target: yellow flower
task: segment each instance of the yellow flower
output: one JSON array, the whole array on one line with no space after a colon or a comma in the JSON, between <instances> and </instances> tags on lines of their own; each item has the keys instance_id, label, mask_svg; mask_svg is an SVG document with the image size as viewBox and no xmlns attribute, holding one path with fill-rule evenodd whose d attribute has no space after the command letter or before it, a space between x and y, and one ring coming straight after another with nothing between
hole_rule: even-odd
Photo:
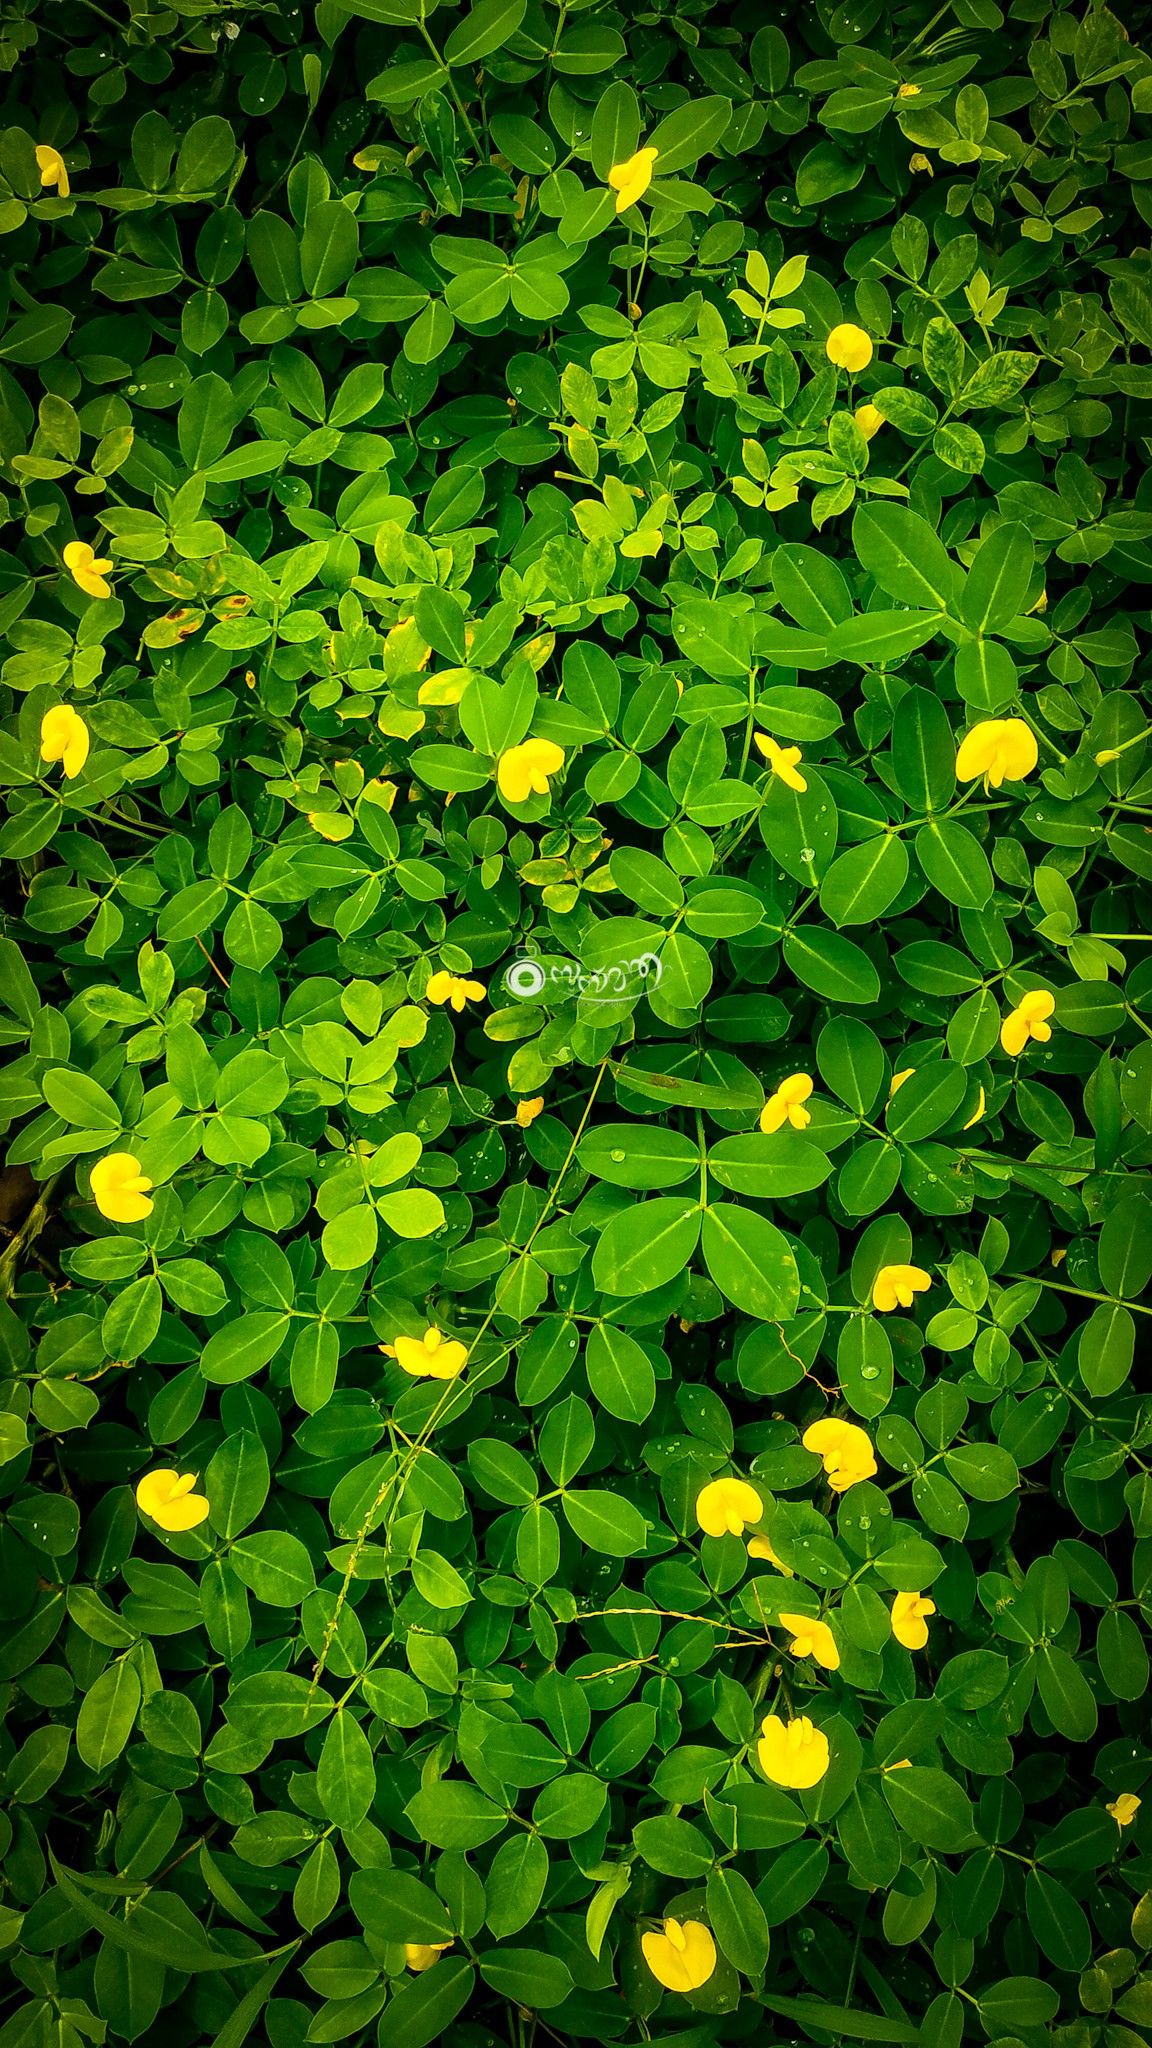
<instances>
[{"instance_id":1,"label":"yellow flower","mask_svg":"<svg viewBox=\"0 0 1152 2048\"><path fill-rule=\"evenodd\" d=\"M549 794L549 779L563 769L565 758L564 749L554 742L539 738L531 738L499 755L497 779L500 792L509 803L524 803L532 794L545 795Z\"/></svg>"},{"instance_id":2,"label":"yellow flower","mask_svg":"<svg viewBox=\"0 0 1152 2048\"><path fill-rule=\"evenodd\" d=\"M1046 611L1048 604L1048 594L1045 586L1033 605L1029 607L1028 615L1042 614Z\"/></svg>"},{"instance_id":3,"label":"yellow flower","mask_svg":"<svg viewBox=\"0 0 1152 2048\"><path fill-rule=\"evenodd\" d=\"M837 1670L840 1665L840 1654L830 1627L821 1619L782 1612L779 1617L780 1625L787 1630L792 1638L789 1646L792 1654L801 1659L811 1657L826 1670Z\"/></svg>"},{"instance_id":4,"label":"yellow flower","mask_svg":"<svg viewBox=\"0 0 1152 2048\"><path fill-rule=\"evenodd\" d=\"M717 1957L714 1940L708 1928L700 1921L686 1920L682 1923L670 1918L663 1922L663 1932L650 1931L642 1934L641 1945L645 1960L657 1981L667 1989L684 1994L698 1989L709 1980L715 1970Z\"/></svg>"},{"instance_id":5,"label":"yellow flower","mask_svg":"<svg viewBox=\"0 0 1152 2048\"><path fill-rule=\"evenodd\" d=\"M911 1651L924 1648L928 1641L927 1618L937 1612L934 1601L916 1592L900 1592L895 1596L891 1612L892 1631L895 1638L902 1646Z\"/></svg>"},{"instance_id":6,"label":"yellow flower","mask_svg":"<svg viewBox=\"0 0 1152 2048\"><path fill-rule=\"evenodd\" d=\"M851 323L842 323L833 328L826 339L825 349L828 361L852 374L860 373L867 367L873 356L873 341L863 329Z\"/></svg>"},{"instance_id":7,"label":"yellow flower","mask_svg":"<svg viewBox=\"0 0 1152 2048\"><path fill-rule=\"evenodd\" d=\"M897 89L897 99L906 99L919 96L921 89L920 85L909 82L903 82Z\"/></svg>"},{"instance_id":8,"label":"yellow flower","mask_svg":"<svg viewBox=\"0 0 1152 2048\"><path fill-rule=\"evenodd\" d=\"M1121 1829L1131 1825L1142 1803L1139 1797L1132 1793L1122 1793L1113 1801L1107 1803L1106 1809Z\"/></svg>"},{"instance_id":9,"label":"yellow flower","mask_svg":"<svg viewBox=\"0 0 1152 2048\"><path fill-rule=\"evenodd\" d=\"M959 780L969 781L983 775L986 788L1000 788L1005 779L1012 782L1021 780L1035 769L1038 761L1038 745L1035 735L1023 719L982 720L966 734L957 752L956 771Z\"/></svg>"},{"instance_id":10,"label":"yellow flower","mask_svg":"<svg viewBox=\"0 0 1152 2048\"><path fill-rule=\"evenodd\" d=\"M934 177L934 170L928 157L921 152L915 152L909 159L909 171L924 173Z\"/></svg>"},{"instance_id":11,"label":"yellow flower","mask_svg":"<svg viewBox=\"0 0 1152 2048\"><path fill-rule=\"evenodd\" d=\"M637 201L648 190L659 151L648 145L638 150L628 159L612 167L608 174L607 183L616 193L616 213L620 214Z\"/></svg>"},{"instance_id":12,"label":"yellow flower","mask_svg":"<svg viewBox=\"0 0 1152 2048\"><path fill-rule=\"evenodd\" d=\"M543 1111L545 1105L543 1095L519 1102L516 1107L515 1118L517 1125L522 1129L527 1129Z\"/></svg>"},{"instance_id":13,"label":"yellow flower","mask_svg":"<svg viewBox=\"0 0 1152 2048\"><path fill-rule=\"evenodd\" d=\"M383 1344L378 1348L385 1354L396 1359L399 1365L412 1376L448 1380L457 1377L467 1363L468 1349L461 1341L444 1338L438 1328L430 1325L421 1340L399 1334L392 1344Z\"/></svg>"},{"instance_id":14,"label":"yellow flower","mask_svg":"<svg viewBox=\"0 0 1152 2048\"><path fill-rule=\"evenodd\" d=\"M782 748L771 736L755 733L756 746L767 761L771 773L784 782L786 786L801 793L807 790L807 781L797 770L802 757L801 749L797 746Z\"/></svg>"},{"instance_id":15,"label":"yellow flower","mask_svg":"<svg viewBox=\"0 0 1152 2048\"><path fill-rule=\"evenodd\" d=\"M92 1194L99 1212L113 1222L128 1223L142 1221L152 1212L154 1205L149 1194L154 1182L142 1174L139 1160L129 1152L114 1152L96 1163L91 1170L90 1183Z\"/></svg>"},{"instance_id":16,"label":"yellow flower","mask_svg":"<svg viewBox=\"0 0 1152 2048\"><path fill-rule=\"evenodd\" d=\"M915 1069L905 1069L894 1073L889 1090L889 1101L915 1072Z\"/></svg>"},{"instance_id":17,"label":"yellow flower","mask_svg":"<svg viewBox=\"0 0 1152 2048\"><path fill-rule=\"evenodd\" d=\"M760 1116L759 1125L761 1132L771 1134L779 1131L787 1121L795 1130L804 1130L811 1123L811 1113L804 1106L813 1089L812 1077L805 1073L796 1073L783 1080L765 1104Z\"/></svg>"},{"instance_id":18,"label":"yellow flower","mask_svg":"<svg viewBox=\"0 0 1152 2048\"><path fill-rule=\"evenodd\" d=\"M432 975L425 989L425 1000L437 1005L449 1005L458 1013L463 1010L468 1000L482 1000L485 994L485 987L477 981L455 976L446 970L440 970Z\"/></svg>"},{"instance_id":19,"label":"yellow flower","mask_svg":"<svg viewBox=\"0 0 1152 2048\"><path fill-rule=\"evenodd\" d=\"M407 1967L415 1973L421 1973L434 1966L441 1953L453 1945L450 1941L442 1943L405 1943L405 1959Z\"/></svg>"},{"instance_id":20,"label":"yellow flower","mask_svg":"<svg viewBox=\"0 0 1152 2048\"><path fill-rule=\"evenodd\" d=\"M194 1493L197 1475L193 1473L180 1474L171 1468L161 1468L145 1475L138 1483L135 1495L138 1509L168 1533L183 1533L200 1525L210 1512L208 1499Z\"/></svg>"},{"instance_id":21,"label":"yellow flower","mask_svg":"<svg viewBox=\"0 0 1152 2048\"><path fill-rule=\"evenodd\" d=\"M70 706L60 704L46 712L41 722L40 739L40 758L47 763L62 762L64 779L74 779L81 771L89 754L90 738L88 726L80 715Z\"/></svg>"},{"instance_id":22,"label":"yellow flower","mask_svg":"<svg viewBox=\"0 0 1152 2048\"><path fill-rule=\"evenodd\" d=\"M67 198L70 194L70 181L63 156L53 145L41 144L36 147L35 153L42 189L55 185L59 197Z\"/></svg>"},{"instance_id":23,"label":"yellow flower","mask_svg":"<svg viewBox=\"0 0 1152 2048\"><path fill-rule=\"evenodd\" d=\"M882 1267L875 1280L872 1292L872 1305L881 1312L892 1312L896 1307L911 1308L915 1294L928 1290L932 1283L930 1275L916 1266L907 1264L893 1264Z\"/></svg>"},{"instance_id":24,"label":"yellow flower","mask_svg":"<svg viewBox=\"0 0 1152 2048\"><path fill-rule=\"evenodd\" d=\"M809 1789L821 1781L829 1768L830 1752L827 1736L805 1716L786 1723L774 1714L764 1718L757 1754L761 1769L770 1781L786 1789Z\"/></svg>"},{"instance_id":25,"label":"yellow flower","mask_svg":"<svg viewBox=\"0 0 1152 2048\"><path fill-rule=\"evenodd\" d=\"M1018 1057L1025 1049L1030 1040L1047 1043L1053 1034L1048 1020L1054 1012L1055 998L1047 991L1032 991L1025 994L1015 1008L1001 1023L1000 1043L1003 1050L1011 1056Z\"/></svg>"},{"instance_id":26,"label":"yellow flower","mask_svg":"<svg viewBox=\"0 0 1152 2048\"><path fill-rule=\"evenodd\" d=\"M763 1513L763 1499L748 1482L729 1477L713 1481L704 1486L697 1497L696 1514L700 1528L710 1536L721 1537L727 1533L741 1537L746 1524L757 1522Z\"/></svg>"},{"instance_id":27,"label":"yellow flower","mask_svg":"<svg viewBox=\"0 0 1152 2048\"><path fill-rule=\"evenodd\" d=\"M985 1112L986 1104L986 1097L984 1088L982 1084L978 1086L978 1099L976 1108L972 1116L966 1121L962 1127L965 1131L974 1127L982 1118Z\"/></svg>"},{"instance_id":28,"label":"yellow flower","mask_svg":"<svg viewBox=\"0 0 1152 2048\"><path fill-rule=\"evenodd\" d=\"M853 1485L874 1475L878 1470L871 1442L864 1430L857 1425L835 1418L825 1418L809 1426L801 1439L805 1448L821 1456L829 1486L837 1493L843 1493Z\"/></svg>"},{"instance_id":29,"label":"yellow flower","mask_svg":"<svg viewBox=\"0 0 1152 2048\"><path fill-rule=\"evenodd\" d=\"M856 408L854 415L855 421L865 438L870 441L886 422L885 417L876 405L869 401Z\"/></svg>"},{"instance_id":30,"label":"yellow flower","mask_svg":"<svg viewBox=\"0 0 1152 2048\"><path fill-rule=\"evenodd\" d=\"M750 1540L747 1546L749 1559L768 1562L785 1577L791 1578L795 1576L793 1570L780 1559L767 1536L757 1535Z\"/></svg>"},{"instance_id":31,"label":"yellow flower","mask_svg":"<svg viewBox=\"0 0 1152 2048\"><path fill-rule=\"evenodd\" d=\"M110 597L112 592L104 574L113 567L111 558L98 558L89 543L74 541L68 543L63 550L63 561L79 588L90 596L103 599Z\"/></svg>"}]
</instances>

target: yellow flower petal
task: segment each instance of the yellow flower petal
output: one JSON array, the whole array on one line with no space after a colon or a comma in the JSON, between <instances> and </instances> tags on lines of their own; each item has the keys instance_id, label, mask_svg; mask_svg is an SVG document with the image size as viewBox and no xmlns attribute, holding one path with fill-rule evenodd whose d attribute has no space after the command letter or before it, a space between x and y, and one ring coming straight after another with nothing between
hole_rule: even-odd
<instances>
[{"instance_id":1,"label":"yellow flower petal","mask_svg":"<svg viewBox=\"0 0 1152 2048\"><path fill-rule=\"evenodd\" d=\"M88 595L103 599L111 596L111 588L104 573L113 567L110 559L97 557L90 544L74 541L65 545L62 558L74 581Z\"/></svg>"},{"instance_id":2,"label":"yellow flower petal","mask_svg":"<svg viewBox=\"0 0 1152 2048\"><path fill-rule=\"evenodd\" d=\"M425 989L425 1000L438 1005L450 1005L456 1013L462 1012L468 1000L483 1000L486 990L483 985L469 978L455 976L446 970L440 970L432 975Z\"/></svg>"},{"instance_id":3,"label":"yellow flower petal","mask_svg":"<svg viewBox=\"0 0 1152 2048\"><path fill-rule=\"evenodd\" d=\"M790 1649L797 1658L812 1658L825 1669L836 1670L840 1665L840 1653L831 1629L826 1622L818 1618L789 1613L780 1613L779 1618L780 1626L787 1630L792 1638Z\"/></svg>"},{"instance_id":4,"label":"yellow flower petal","mask_svg":"<svg viewBox=\"0 0 1152 2048\"><path fill-rule=\"evenodd\" d=\"M545 1104L542 1095L517 1103L515 1115L517 1125L523 1129L527 1129L543 1111Z\"/></svg>"},{"instance_id":5,"label":"yellow flower petal","mask_svg":"<svg viewBox=\"0 0 1152 2048\"><path fill-rule=\"evenodd\" d=\"M872 1292L872 1305L881 1312L892 1312L897 1306L908 1308L912 1306L915 1294L925 1291L932 1285L931 1276L922 1269L911 1264L893 1264L882 1267L875 1280Z\"/></svg>"},{"instance_id":6,"label":"yellow flower petal","mask_svg":"<svg viewBox=\"0 0 1152 2048\"><path fill-rule=\"evenodd\" d=\"M802 760L802 750L797 746L782 748L772 736L757 732L754 736L757 748L766 759L770 771L788 787L799 793L806 792L808 785L805 777L798 772L798 765Z\"/></svg>"},{"instance_id":7,"label":"yellow flower petal","mask_svg":"<svg viewBox=\"0 0 1152 2048\"><path fill-rule=\"evenodd\" d=\"M1107 1803L1106 1810L1115 1820L1119 1828L1124 1828L1132 1823L1142 1803L1140 1798L1132 1793L1122 1793L1113 1801Z\"/></svg>"},{"instance_id":8,"label":"yellow flower petal","mask_svg":"<svg viewBox=\"0 0 1152 2048\"><path fill-rule=\"evenodd\" d=\"M1004 781L1019 781L1034 770L1038 762L1038 743L1030 726L1022 719L981 721L966 734L958 750L955 773L960 780L967 782L983 775L987 786L998 789Z\"/></svg>"},{"instance_id":9,"label":"yellow flower petal","mask_svg":"<svg viewBox=\"0 0 1152 2048\"><path fill-rule=\"evenodd\" d=\"M113 1222L127 1223L143 1221L155 1206L149 1195L153 1182L142 1174L139 1160L128 1152L116 1152L108 1155L93 1166L89 1177L92 1194L100 1213Z\"/></svg>"},{"instance_id":10,"label":"yellow flower petal","mask_svg":"<svg viewBox=\"0 0 1152 2048\"><path fill-rule=\"evenodd\" d=\"M649 145L638 150L629 158L613 166L608 173L607 182L610 188L616 192L616 213L620 214L637 201L648 190L659 151Z\"/></svg>"},{"instance_id":11,"label":"yellow flower petal","mask_svg":"<svg viewBox=\"0 0 1152 2048\"><path fill-rule=\"evenodd\" d=\"M160 1468L143 1476L136 1487L136 1501L139 1509L168 1533L183 1533L200 1525L208 1516L210 1509L208 1499L193 1492L196 1481L196 1474L181 1474L170 1468Z\"/></svg>"},{"instance_id":12,"label":"yellow flower petal","mask_svg":"<svg viewBox=\"0 0 1152 2048\"><path fill-rule=\"evenodd\" d=\"M809 1789L821 1781L830 1766L830 1750L827 1736L805 1716L786 1723L774 1714L764 1718L757 1754L761 1769L770 1781L787 1789Z\"/></svg>"},{"instance_id":13,"label":"yellow flower petal","mask_svg":"<svg viewBox=\"0 0 1152 2048\"><path fill-rule=\"evenodd\" d=\"M978 1099L976 1108L972 1115L961 1128L966 1131L973 1128L984 1116L986 1105L985 1089L981 1083L978 1087Z\"/></svg>"},{"instance_id":14,"label":"yellow flower petal","mask_svg":"<svg viewBox=\"0 0 1152 2048\"><path fill-rule=\"evenodd\" d=\"M759 1521L763 1513L763 1501L756 1489L747 1482L734 1478L724 1478L710 1482L697 1494L696 1513L699 1526L708 1536L719 1537L727 1534L742 1535L745 1525Z\"/></svg>"},{"instance_id":15,"label":"yellow flower petal","mask_svg":"<svg viewBox=\"0 0 1152 2048\"><path fill-rule=\"evenodd\" d=\"M497 780L501 794L510 805L524 803L533 795L548 796L550 778L563 769L565 758L564 748L551 741L535 737L505 751L498 757Z\"/></svg>"},{"instance_id":16,"label":"yellow flower petal","mask_svg":"<svg viewBox=\"0 0 1152 2048\"><path fill-rule=\"evenodd\" d=\"M665 1988L683 1995L698 1989L709 1980L715 1970L717 1957L715 1944L709 1929L699 1921L665 1919L662 1932L652 1931L644 1933L641 1938L642 1953L651 1972Z\"/></svg>"},{"instance_id":17,"label":"yellow flower petal","mask_svg":"<svg viewBox=\"0 0 1152 2048\"><path fill-rule=\"evenodd\" d=\"M55 185L59 197L67 198L70 194L69 176L62 153L52 145L42 144L36 146L35 153L42 189Z\"/></svg>"},{"instance_id":18,"label":"yellow flower petal","mask_svg":"<svg viewBox=\"0 0 1152 2048\"><path fill-rule=\"evenodd\" d=\"M1048 1020L1055 1010L1055 999L1049 991L1038 990L1026 993L1014 1009L1002 1022L1000 1036L1001 1048L1012 1057L1018 1057L1030 1041L1048 1042L1053 1034Z\"/></svg>"},{"instance_id":19,"label":"yellow flower petal","mask_svg":"<svg viewBox=\"0 0 1152 2048\"><path fill-rule=\"evenodd\" d=\"M408 1968L415 1973L421 1973L429 1969L436 1963L443 1952L453 1945L451 1941L442 1943L405 1943L405 1961Z\"/></svg>"},{"instance_id":20,"label":"yellow flower petal","mask_svg":"<svg viewBox=\"0 0 1152 2048\"><path fill-rule=\"evenodd\" d=\"M785 1577L791 1578L795 1576L793 1570L780 1559L767 1536L757 1535L748 1542L747 1549L749 1558L756 1561L764 1561L770 1564Z\"/></svg>"},{"instance_id":21,"label":"yellow flower petal","mask_svg":"<svg viewBox=\"0 0 1152 2048\"><path fill-rule=\"evenodd\" d=\"M853 1485L873 1476L878 1469L872 1445L867 1433L857 1425L838 1418L825 1418L809 1426L801 1439L805 1448L821 1456L827 1481L833 1491L843 1493Z\"/></svg>"},{"instance_id":22,"label":"yellow flower petal","mask_svg":"<svg viewBox=\"0 0 1152 2048\"><path fill-rule=\"evenodd\" d=\"M862 372L869 364L874 352L872 340L863 329L851 323L843 323L833 328L827 337L825 348L828 361L854 375Z\"/></svg>"},{"instance_id":23,"label":"yellow flower petal","mask_svg":"<svg viewBox=\"0 0 1152 2048\"><path fill-rule=\"evenodd\" d=\"M428 1377L445 1380L454 1379L463 1370L468 1358L468 1348L458 1340L445 1339L436 1326L430 1326L422 1339L397 1334L391 1346L385 1347L403 1369L414 1377Z\"/></svg>"},{"instance_id":24,"label":"yellow flower petal","mask_svg":"<svg viewBox=\"0 0 1152 2048\"><path fill-rule=\"evenodd\" d=\"M46 712L41 722L40 745L40 758L49 763L61 762L65 779L74 779L81 771L89 754L90 740L89 728L83 719L71 706L59 705Z\"/></svg>"},{"instance_id":25,"label":"yellow flower petal","mask_svg":"<svg viewBox=\"0 0 1152 2048\"><path fill-rule=\"evenodd\" d=\"M893 1636L904 1647L910 1650L925 1648L929 1636L927 1618L937 1612L934 1601L916 1592L896 1593L892 1606L891 1619Z\"/></svg>"}]
</instances>

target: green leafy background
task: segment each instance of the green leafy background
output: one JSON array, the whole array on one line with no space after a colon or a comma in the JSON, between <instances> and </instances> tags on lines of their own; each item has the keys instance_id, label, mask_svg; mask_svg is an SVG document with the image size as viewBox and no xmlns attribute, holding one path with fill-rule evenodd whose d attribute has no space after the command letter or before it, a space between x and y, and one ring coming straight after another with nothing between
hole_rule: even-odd
<instances>
[{"instance_id":1,"label":"green leafy background","mask_svg":"<svg viewBox=\"0 0 1152 2048\"><path fill-rule=\"evenodd\" d=\"M932 0L648 0L322 0L318 6L21 0L0 23L2 781L6 784L0 1477L1 2044L322 2042L866 2042L1136 2048L1152 2015L1152 1795L1146 1695L1152 1592L1152 1412L1133 1365L1147 1350L1152 1039L1148 722L1152 117L1147 5ZM808 1794L766 1784L754 1748L767 1710L810 1714L830 1735L833 1768ZM1025 716L1041 751L1026 784L956 784L955 747L972 722ZM696 1525L700 1486L732 1472L755 1483L786 1577ZM721 1959L690 2000L660 1991L638 1942L668 1912L708 1922ZM867 1428L879 1471L836 1501L801 1434L825 1413ZM211 1520L169 1537L136 1513L135 1483L165 1465L198 1474ZM93 1161L132 1150L158 1190L146 1224L105 1223L88 1192ZM471 1347L459 1381L413 1381L377 1347L433 1323ZM494 761L530 733L566 751L548 797L505 803ZM83 714L93 751L71 782L39 760L40 720L57 703ZM789 1658L779 1610L827 1613L842 1645L838 1673ZM1052 1038L1009 1060L999 1021L1031 989L1055 995ZM815 1078L808 1130L758 1133L764 1097L796 1070ZM876 1271L911 1259L933 1282L908 1313L869 1306ZM659 150L650 190L619 218L606 173L643 143ZM897 1590L935 1600L927 1650L901 1650L888 1623ZM62 566L72 539L111 559L112 597L86 597ZM855 379L828 363L825 337L849 321L875 344ZM805 793L768 774L754 733L802 748ZM486 986L459 1016L423 999L441 969ZM592 978L649 954L660 976L601 1001ZM36 148L62 151L72 191L41 185ZM452 1942L431 1970L406 1971L404 1942ZM535 954L544 987L517 1000L507 970ZM1144 1790L1145 1807L1122 1829L1107 1804Z\"/></svg>"}]
</instances>

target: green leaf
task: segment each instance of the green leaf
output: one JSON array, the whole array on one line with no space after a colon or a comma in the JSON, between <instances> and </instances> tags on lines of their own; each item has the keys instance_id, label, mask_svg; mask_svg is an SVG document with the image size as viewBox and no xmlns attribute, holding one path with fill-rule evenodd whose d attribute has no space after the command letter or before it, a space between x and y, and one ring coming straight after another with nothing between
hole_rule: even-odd
<instances>
[{"instance_id":1,"label":"green leaf","mask_svg":"<svg viewBox=\"0 0 1152 2048\"><path fill-rule=\"evenodd\" d=\"M797 1311L800 1283L795 1257L784 1235L754 1211L729 1203L711 1201L703 1213L701 1239L706 1268L723 1295L740 1309L760 1320L789 1320Z\"/></svg>"},{"instance_id":2,"label":"green leaf","mask_svg":"<svg viewBox=\"0 0 1152 2048\"><path fill-rule=\"evenodd\" d=\"M952 611L963 581L944 547L928 523L905 506L870 503L860 507L853 519L852 542L857 558L881 591L907 605L916 605L939 613Z\"/></svg>"},{"instance_id":3,"label":"green leaf","mask_svg":"<svg viewBox=\"0 0 1152 2048\"><path fill-rule=\"evenodd\" d=\"M663 1285L686 1267L699 1241L701 1217L698 1205L670 1195L634 1205L614 1217L598 1241L593 1254L593 1275L596 1285L607 1294L626 1297L643 1294Z\"/></svg>"}]
</instances>

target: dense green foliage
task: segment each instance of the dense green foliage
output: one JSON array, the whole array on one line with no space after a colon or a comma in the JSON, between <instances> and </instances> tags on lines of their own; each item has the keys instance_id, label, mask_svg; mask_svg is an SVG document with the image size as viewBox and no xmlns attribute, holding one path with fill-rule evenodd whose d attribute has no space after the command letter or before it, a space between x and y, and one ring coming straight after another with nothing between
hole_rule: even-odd
<instances>
[{"instance_id":1,"label":"dense green foliage","mask_svg":"<svg viewBox=\"0 0 1152 2048\"><path fill-rule=\"evenodd\" d=\"M1 22L0 229L7 270L0 329L0 776L6 788L0 1420L0 2045L379 2042L383 2048L667 2040L1137 2048L1152 2014L1152 1765L1147 1710L1152 1589L1152 1407L1132 1371L1147 1342L1152 1124L1152 764L1144 689L1152 579L1152 63L1148 7L1081 0L321 0L320 6L20 0ZM716 1967L688 1994L662 1989L640 1946L668 1916L710 1929ZM771 1783L758 1744L770 1715L811 1719L831 1761L809 1790ZM827 1417L866 1431L877 1469L836 1491L804 1433ZM729 1477L756 1489L745 1534L701 1532L700 1490ZM1003 719L1017 737L1007 777L956 770L965 733ZM152 1193L94 1201L92 1168L126 1152ZM794 1654L780 1614L826 1621L839 1664ZM468 1361L453 1378L414 1375L430 1327ZM932 1603L923 1648L892 1634L900 1593ZM1030 995L1041 1029L1017 1052L1003 1022ZM795 1075L815 1084L795 1115L760 1112ZM920 1269L905 1306L875 1286L889 1266ZM197 1479L167 1532L168 1471ZM405 1944L450 1944L418 1971Z\"/></svg>"}]
</instances>

